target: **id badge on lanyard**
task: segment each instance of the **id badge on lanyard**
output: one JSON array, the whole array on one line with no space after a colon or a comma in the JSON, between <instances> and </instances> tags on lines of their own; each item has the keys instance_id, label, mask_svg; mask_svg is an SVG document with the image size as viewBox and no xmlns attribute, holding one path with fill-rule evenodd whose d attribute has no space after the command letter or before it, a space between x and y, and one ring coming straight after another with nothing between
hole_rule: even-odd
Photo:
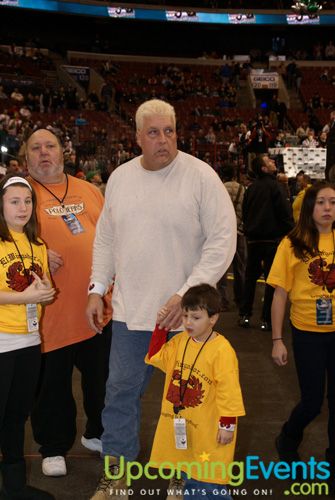
<instances>
[{"instance_id":1,"label":"id badge on lanyard","mask_svg":"<svg viewBox=\"0 0 335 500\"><path fill-rule=\"evenodd\" d=\"M333 323L332 312L332 298L330 297L322 297L318 299L316 299L316 321L317 325L332 325Z\"/></svg>"},{"instance_id":2,"label":"id badge on lanyard","mask_svg":"<svg viewBox=\"0 0 335 500\"><path fill-rule=\"evenodd\" d=\"M27 324L28 332L30 333L35 332L39 330L39 326L37 308L37 304L26 304L26 312Z\"/></svg>"},{"instance_id":3,"label":"id badge on lanyard","mask_svg":"<svg viewBox=\"0 0 335 500\"><path fill-rule=\"evenodd\" d=\"M71 213L64 215L61 216L64 221L66 225L73 235L79 234L85 231L84 230L84 229L78 218L77 218L75 214Z\"/></svg>"},{"instance_id":4,"label":"id badge on lanyard","mask_svg":"<svg viewBox=\"0 0 335 500\"><path fill-rule=\"evenodd\" d=\"M173 420L174 424L174 429L175 443L176 449L187 449L187 439L186 426L186 422L185 418L177 417L176 416Z\"/></svg>"}]
</instances>

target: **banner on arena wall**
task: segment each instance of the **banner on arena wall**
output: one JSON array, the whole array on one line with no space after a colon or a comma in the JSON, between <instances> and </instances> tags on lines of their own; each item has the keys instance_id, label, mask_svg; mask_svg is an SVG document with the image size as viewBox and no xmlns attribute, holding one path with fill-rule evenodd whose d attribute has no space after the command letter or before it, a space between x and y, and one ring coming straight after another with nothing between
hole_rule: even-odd
<instances>
[{"instance_id":1,"label":"banner on arena wall","mask_svg":"<svg viewBox=\"0 0 335 500\"><path fill-rule=\"evenodd\" d=\"M62 67L66 72L70 74L73 79L87 90L88 90L90 79L90 68L85 66L77 66L63 65Z\"/></svg>"},{"instance_id":2,"label":"banner on arena wall","mask_svg":"<svg viewBox=\"0 0 335 500\"><path fill-rule=\"evenodd\" d=\"M313 179L323 179L326 166L326 148L316 148L288 147L286 148L269 148L269 153L273 155L283 155L283 160L285 173L290 177L295 177L299 171L303 170L307 174Z\"/></svg>"},{"instance_id":3,"label":"banner on arena wall","mask_svg":"<svg viewBox=\"0 0 335 500\"><path fill-rule=\"evenodd\" d=\"M250 75L250 79L252 87L252 88L257 89L278 89L279 87L279 74L276 72L260 73L256 72L252 72Z\"/></svg>"},{"instance_id":4,"label":"banner on arena wall","mask_svg":"<svg viewBox=\"0 0 335 500\"><path fill-rule=\"evenodd\" d=\"M0 5L10 6L17 7L19 2L19 0L0 0Z\"/></svg>"}]
</instances>

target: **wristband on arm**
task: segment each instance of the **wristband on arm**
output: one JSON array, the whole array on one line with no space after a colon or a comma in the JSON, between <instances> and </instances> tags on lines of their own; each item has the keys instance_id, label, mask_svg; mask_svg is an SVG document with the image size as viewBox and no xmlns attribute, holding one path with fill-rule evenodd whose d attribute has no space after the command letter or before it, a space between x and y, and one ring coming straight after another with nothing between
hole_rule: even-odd
<instances>
[{"instance_id":1,"label":"wristband on arm","mask_svg":"<svg viewBox=\"0 0 335 500\"><path fill-rule=\"evenodd\" d=\"M153 332L149 346L148 353L148 357L149 359L155 354L160 351L163 345L167 342L168 330L164 328L163 329L159 328L158 324L156 324L156 326Z\"/></svg>"},{"instance_id":2,"label":"wristband on arm","mask_svg":"<svg viewBox=\"0 0 335 500\"><path fill-rule=\"evenodd\" d=\"M219 424L219 429L225 430L230 432L234 432L235 431L236 423L236 417L220 417Z\"/></svg>"}]
</instances>

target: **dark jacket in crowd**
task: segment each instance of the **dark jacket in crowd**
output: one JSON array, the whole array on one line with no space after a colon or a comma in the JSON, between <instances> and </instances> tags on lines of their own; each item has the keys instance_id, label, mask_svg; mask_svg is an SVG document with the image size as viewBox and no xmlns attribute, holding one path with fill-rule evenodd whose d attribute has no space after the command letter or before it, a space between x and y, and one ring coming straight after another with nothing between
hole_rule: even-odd
<instances>
[{"instance_id":1,"label":"dark jacket in crowd","mask_svg":"<svg viewBox=\"0 0 335 500\"><path fill-rule=\"evenodd\" d=\"M267 174L263 174L257 177L247 190L244 196L242 211L243 213L244 233L249 241L274 241L279 240L289 232L293 228L294 224L291 205L288 199L284 188L276 179L273 175Z\"/></svg>"}]
</instances>

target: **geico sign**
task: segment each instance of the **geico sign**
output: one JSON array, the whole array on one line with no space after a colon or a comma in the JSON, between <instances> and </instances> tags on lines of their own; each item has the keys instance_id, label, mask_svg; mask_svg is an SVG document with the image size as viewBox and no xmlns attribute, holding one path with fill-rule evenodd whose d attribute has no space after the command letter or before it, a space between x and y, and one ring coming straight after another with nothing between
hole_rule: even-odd
<instances>
[{"instance_id":1,"label":"geico sign","mask_svg":"<svg viewBox=\"0 0 335 500\"><path fill-rule=\"evenodd\" d=\"M258 82L262 82L266 81L273 82L277 80L277 77L275 76L264 76L256 77L254 76L252 77L253 81Z\"/></svg>"},{"instance_id":2,"label":"geico sign","mask_svg":"<svg viewBox=\"0 0 335 500\"><path fill-rule=\"evenodd\" d=\"M78 74L87 74L88 68L66 68L66 69L69 73Z\"/></svg>"}]
</instances>

